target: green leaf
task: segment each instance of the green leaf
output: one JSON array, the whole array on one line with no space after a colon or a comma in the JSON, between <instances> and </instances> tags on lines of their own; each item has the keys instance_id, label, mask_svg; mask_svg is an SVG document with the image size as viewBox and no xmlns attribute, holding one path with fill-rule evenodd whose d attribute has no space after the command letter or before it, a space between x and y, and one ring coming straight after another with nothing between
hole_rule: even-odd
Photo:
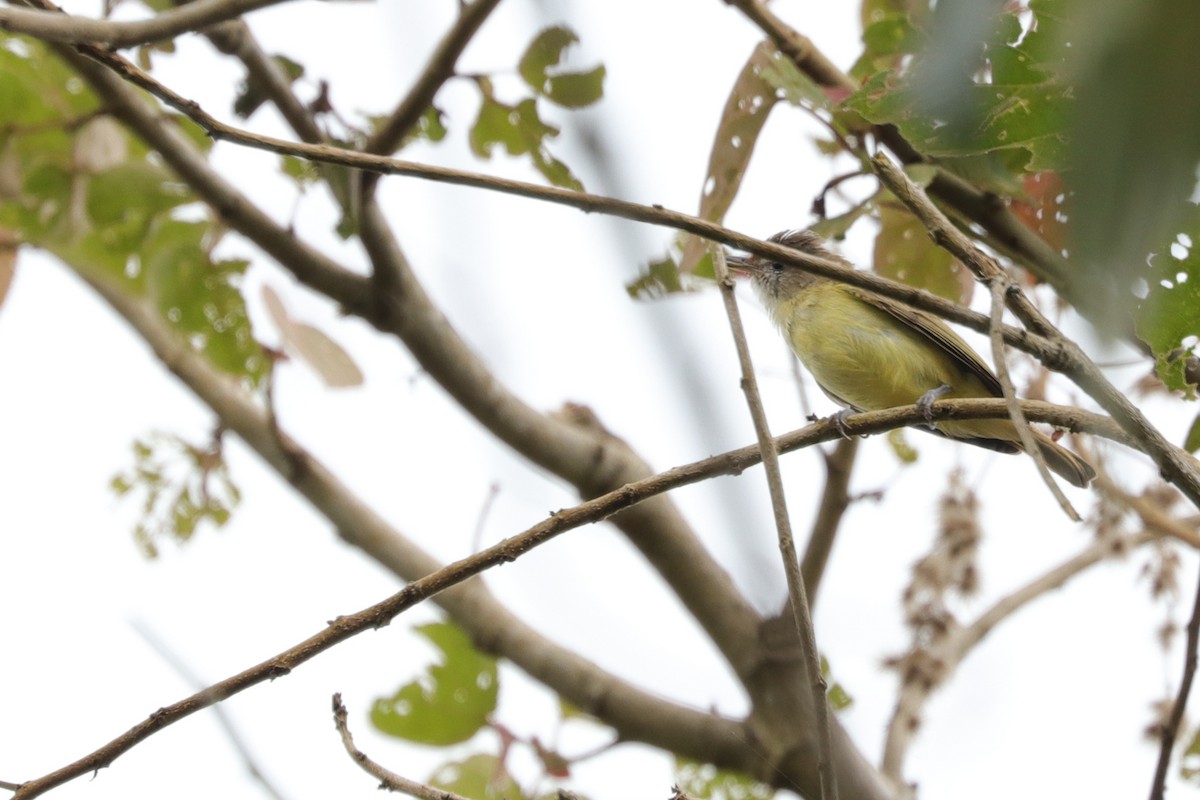
<instances>
[{"instance_id":1,"label":"green leaf","mask_svg":"<svg viewBox=\"0 0 1200 800\"><path fill-rule=\"evenodd\" d=\"M142 493L141 514L134 528L135 539L149 558L158 554L157 542L164 538L172 538L181 544L189 540L203 524L210 524L218 528L226 525L242 496L229 474L218 439L203 448L191 445L178 436L157 431L133 443L134 465L126 471L113 476L108 486L119 498L135 493Z\"/></svg>"},{"instance_id":2,"label":"green leaf","mask_svg":"<svg viewBox=\"0 0 1200 800\"><path fill-rule=\"evenodd\" d=\"M820 661L822 676L826 679L828 686L826 693L827 698L834 711L841 711L853 704L853 699L841 684L832 679L832 670L826 657L822 655Z\"/></svg>"},{"instance_id":3,"label":"green leaf","mask_svg":"<svg viewBox=\"0 0 1200 800\"><path fill-rule=\"evenodd\" d=\"M1196 453L1200 448L1200 415L1196 415L1185 439L1184 449L1191 453Z\"/></svg>"},{"instance_id":4,"label":"green leaf","mask_svg":"<svg viewBox=\"0 0 1200 800\"><path fill-rule=\"evenodd\" d=\"M429 782L433 787L475 800L524 800L525 796L518 785L508 772L504 763L496 756L477 754L459 762L452 762L437 768Z\"/></svg>"},{"instance_id":5,"label":"green leaf","mask_svg":"<svg viewBox=\"0 0 1200 800\"><path fill-rule=\"evenodd\" d=\"M542 92L549 77L548 72L551 68L559 64L567 47L578 42L580 38L570 28L563 26L555 26L542 30L530 44L521 58L518 67L518 71L527 84L538 93Z\"/></svg>"},{"instance_id":6,"label":"green leaf","mask_svg":"<svg viewBox=\"0 0 1200 800\"><path fill-rule=\"evenodd\" d=\"M419 118L416 125L409 129L399 144L397 150L402 149L416 141L423 139L435 143L443 140L447 134L443 114L437 106L430 105ZM367 115L368 126L372 133L377 132L391 118L387 115Z\"/></svg>"},{"instance_id":7,"label":"green leaf","mask_svg":"<svg viewBox=\"0 0 1200 800\"><path fill-rule=\"evenodd\" d=\"M1140 276L1147 254L1179 228L1181 207L1194 195L1200 154L1200 105L1194 102L1196 75L1200 74L1200 17L1192 0L1145 0L1133 6L1117 0L1096 0L1072 5L1069 63L1077 72L1072 122L1071 174L1064 176L1073 193L1071 255L1088 271L1082 284L1095 288L1096 303L1114 312L1111 299L1121 297ZM1119 331L1125 315L1111 312L1106 316Z\"/></svg>"},{"instance_id":8,"label":"green leaf","mask_svg":"<svg viewBox=\"0 0 1200 800\"><path fill-rule=\"evenodd\" d=\"M883 68L896 67L900 56L917 52L926 40L913 25L907 12L881 11L864 21L862 38L864 49L848 73L859 81Z\"/></svg>"},{"instance_id":9,"label":"green leaf","mask_svg":"<svg viewBox=\"0 0 1200 800\"><path fill-rule=\"evenodd\" d=\"M314 184L320 179L320 173L316 165L311 161L284 154L280 160L280 172L291 179L302 189Z\"/></svg>"},{"instance_id":10,"label":"green leaf","mask_svg":"<svg viewBox=\"0 0 1200 800\"><path fill-rule=\"evenodd\" d=\"M668 254L662 259L649 263L641 275L626 285L626 290L630 297L636 300L651 300L687 290L681 279L680 265Z\"/></svg>"},{"instance_id":11,"label":"green leaf","mask_svg":"<svg viewBox=\"0 0 1200 800\"><path fill-rule=\"evenodd\" d=\"M1183 355L1195 355L1200 334L1200 252L1200 207L1189 204L1185 212L1189 217L1180 236L1169 246L1151 258L1145 277L1150 290L1135 313L1137 334L1150 346L1155 356L1159 376L1171 389L1185 392L1190 399L1194 396L1194 388L1185 382Z\"/></svg>"},{"instance_id":12,"label":"green leaf","mask_svg":"<svg viewBox=\"0 0 1200 800\"><path fill-rule=\"evenodd\" d=\"M553 185L576 191L583 191L583 185L571 172L566 164L555 158L544 148L539 148L531 153L534 165Z\"/></svg>"},{"instance_id":13,"label":"green leaf","mask_svg":"<svg viewBox=\"0 0 1200 800\"><path fill-rule=\"evenodd\" d=\"M769 786L740 773L718 768L712 765L693 761L677 756L675 767L675 782L678 788L690 796L710 800L769 800L775 796L775 791Z\"/></svg>"},{"instance_id":14,"label":"green leaf","mask_svg":"<svg viewBox=\"0 0 1200 800\"><path fill-rule=\"evenodd\" d=\"M437 107L431 105L422 115L419 120L416 131L409 134L405 143L415 138L422 138L431 142L441 142L447 134L442 113Z\"/></svg>"},{"instance_id":15,"label":"green leaf","mask_svg":"<svg viewBox=\"0 0 1200 800\"><path fill-rule=\"evenodd\" d=\"M558 129L543 123L538 115L535 102L531 97L514 107L500 102L489 94L484 94L478 117L471 131L470 142L473 151L480 157L489 158L495 145L502 145L509 155L524 155L540 147L544 138L557 136Z\"/></svg>"},{"instance_id":16,"label":"green leaf","mask_svg":"<svg viewBox=\"0 0 1200 800\"><path fill-rule=\"evenodd\" d=\"M482 100L479 115L469 134L472 151L482 158L490 158L493 148L501 144L510 155L529 155L533 164L552 184L578 191L582 190L582 185L565 164L552 156L545 146L545 140L558 135L558 129L543 122L539 117L535 99L529 98L514 106L498 102L491 93L490 82L480 81Z\"/></svg>"},{"instance_id":17,"label":"green leaf","mask_svg":"<svg viewBox=\"0 0 1200 800\"><path fill-rule=\"evenodd\" d=\"M1181 777L1195 785L1200 777L1200 727L1193 731L1192 737L1182 754L1179 768Z\"/></svg>"},{"instance_id":18,"label":"green leaf","mask_svg":"<svg viewBox=\"0 0 1200 800\"><path fill-rule=\"evenodd\" d=\"M895 124L909 141L926 155L937 157L957 157L976 156L1000 150L1023 149L1032 159L1029 170L1060 169L1065 160L1067 107L1073 91L1071 87L1054 81L1033 85L971 85L960 90L962 106L971 110L968 120L951 126L927 112L915 87L907 80L897 81L894 73L879 73L846 101L846 105L874 124Z\"/></svg>"},{"instance_id":19,"label":"green leaf","mask_svg":"<svg viewBox=\"0 0 1200 800\"><path fill-rule=\"evenodd\" d=\"M601 65L585 72L567 73L549 77L542 93L548 100L567 108L582 108L598 102L603 97L603 85L607 69Z\"/></svg>"},{"instance_id":20,"label":"green leaf","mask_svg":"<svg viewBox=\"0 0 1200 800\"><path fill-rule=\"evenodd\" d=\"M498 679L496 659L475 650L468 636L458 627L448 623L422 625L414 629L442 651L441 663L431 665L422 679L405 684L392 697L377 699L371 713L372 724L383 733L423 744L446 746L468 740L486 724L488 717L495 709L498 696Z\"/></svg>"},{"instance_id":21,"label":"green leaf","mask_svg":"<svg viewBox=\"0 0 1200 800\"><path fill-rule=\"evenodd\" d=\"M535 37L520 60L518 70L523 79L534 91L559 105L570 108L581 108L596 102L603 96L603 83L607 70L602 65L583 72L572 72L557 70L566 49L580 40L571 28L556 26L544 30Z\"/></svg>"},{"instance_id":22,"label":"green leaf","mask_svg":"<svg viewBox=\"0 0 1200 800\"><path fill-rule=\"evenodd\" d=\"M265 376L268 362L253 333L240 288L241 278L248 264L244 261L214 261L209 258L204 240L208 232L208 225L170 220L158 225L144 243L140 255L150 294L163 316L179 330L193 347L206 355L213 364L227 373L246 379L251 385L258 385Z\"/></svg>"}]
</instances>

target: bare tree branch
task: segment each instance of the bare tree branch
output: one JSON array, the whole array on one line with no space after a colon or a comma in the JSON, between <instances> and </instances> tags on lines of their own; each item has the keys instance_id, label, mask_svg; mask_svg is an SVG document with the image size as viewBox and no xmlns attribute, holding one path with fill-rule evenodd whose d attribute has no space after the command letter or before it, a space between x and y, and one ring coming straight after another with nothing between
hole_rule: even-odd
<instances>
[{"instance_id":1,"label":"bare tree branch","mask_svg":"<svg viewBox=\"0 0 1200 800\"><path fill-rule=\"evenodd\" d=\"M1008 368L1001 331L1006 292L1012 288L1005 275L997 275L990 280L992 325L989 337L992 349L993 364L1002 389L1003 396L1009 409L1009 416L1020 438L1021 445L1025 452L1033 458L1043 483L1048 487L1052 495L1071 521L1079 522L1081 517L1050 473L1045 458L1035 440L1031 429L1021 410Z\"/></svg>"},{"instance_id":2,"label":"bare tree branch","mask_svg":"<svg viewBox=\"0 0 1200 800\"><path fill-rule=\"evenodd\" d=\"M332 699L334 722L347 752L355 762L366 772L379 780L381 784L379 788L402 793L421 800L468 800L468 798L446 790L437 789L406 778L384 767L371 759L356 746L348 726L347 711L342 702L341 693L335 693Z\"/></svg>"},{"instance_id":3,"label":"bare tree branch","mask_svg":"<svg viewBox=\"0 0 1200 800\"><path fill-rule=\"evenodd\" d=\"M1162 728L1159 757L1157 761L1150 794L1150 800L1163 800L1165 789L1165 783L1175 742L1180 728L1197 669L1197 649L1200 645L1200 580L1197 589L1192 612L1187 628L1187 636L1184 653L1185 660L1180 685L1169 716Z\"/></svg>"},{"instance_id":4,"label":"bare tree branch","mask_svg":"<svg viewBox=\"0 0 1200 800\"><path fill-rule=\"evenodd\" d=\"M823 678L807 593L791 528L777 450L762 403L752 362L734 291L734 282L728 272L723 253L718 247L712 247L715 272L728 319L742 373L741 383L756 433L766 475L777 532L779 547L788 588L789 602L804 661L815 717L819 780L818 787L820 800L837 800L839 792L832 752L830 712L826 697L827 686Z\"/></svg>"},{"instance_id":5,"label":"bare tree branch","mask_svg":"<svg viewBox=\"0 0 1200 800\"><path fill-rule=\"evenodd\" d=\"M239 17L252 11L282 3L288 0L195 0L180 7L161 12L150 19L125 22L92 19L66 14L56 7L46 10L0 8L0 30L33 36L44 41L71 44L91 44L122 48L171 38Z\"/></svg>"},{"instance_id":6,"label":"bare tree branch","mask_svg":"<svg viewBox=\"0 0 1200 800\"><path fill-rule=\"evenodd\" d=\"M238 20L223 23L205 30L204 34L220 52L236 57L247 69L247 82L261 89L264 95L269 98L295 133L302 140L309 143L327 143L328 138L316 123L313 115L292 90L291 81L278 62L264 51L245 22Z\"/></svg>"}]
</instances>

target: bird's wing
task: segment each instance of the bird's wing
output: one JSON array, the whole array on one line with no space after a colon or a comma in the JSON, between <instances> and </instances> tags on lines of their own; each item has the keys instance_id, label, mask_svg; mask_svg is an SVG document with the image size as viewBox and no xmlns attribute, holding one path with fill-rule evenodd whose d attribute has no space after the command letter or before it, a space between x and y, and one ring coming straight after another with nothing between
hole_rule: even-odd
<instances>
[{"instance_id":1,"label":"bird's wing","mask_svg":"<svg viewBox=\"0 0 1200 800\"><path fill-rule=\"evenodd\" d=\"M891 299L853 287L848 287L849 291L861 300L878 308L925 335L961 364L963 368L975 375L994 396L1003 397L1003 390L1001 384L989 365L957 334L942 320L932 315Z\"/></svg>"}]
</instances>

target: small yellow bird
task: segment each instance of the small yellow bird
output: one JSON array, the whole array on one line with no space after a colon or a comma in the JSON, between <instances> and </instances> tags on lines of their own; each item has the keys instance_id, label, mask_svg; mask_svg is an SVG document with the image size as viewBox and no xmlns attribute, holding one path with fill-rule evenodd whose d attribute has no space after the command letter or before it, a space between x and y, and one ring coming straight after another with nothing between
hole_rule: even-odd
<instances>
[{"instance_id":1,"label":"small yellow bird","mask_svg":"<svg viewBox=\"0 0 1200 800\"><path fill-rule=\"evenodd\" d=\"M927 408L938 398L986 398L1003 396L999 380L982 358L939 318L868 291L807 273L798 267L753 256L729 256L730 269L749 275L762 301L794 351L823 391L836 402L853 411L869 411L913 404ZM931 432L1003 453L1024 452L1015 424L1008 419L937 421ZM1033 434L1048 467L1073 485L1084 488L1096 476L1092 465L1037 431ZM853 268L850 263L827 250L818 234L803 230L778 233L770 241Z\"/></svg>"}]
</instances>

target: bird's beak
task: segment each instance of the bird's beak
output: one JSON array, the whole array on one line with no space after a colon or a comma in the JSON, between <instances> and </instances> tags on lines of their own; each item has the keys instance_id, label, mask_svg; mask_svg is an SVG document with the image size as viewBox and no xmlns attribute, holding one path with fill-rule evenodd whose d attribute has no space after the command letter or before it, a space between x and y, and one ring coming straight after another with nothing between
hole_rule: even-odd
<instances>
[{"instance_id":1,"label":"bird's beak","mask_svg":"<svg viewBox=\"0 0 1200 800\"><path fill-rule=\"evenodd\" d=\"M751 264L748 256L730 254L726 254L726 265L729 270L739 275L750 276L756 271L755 265Z\"/></svg>"}]
</instances>

